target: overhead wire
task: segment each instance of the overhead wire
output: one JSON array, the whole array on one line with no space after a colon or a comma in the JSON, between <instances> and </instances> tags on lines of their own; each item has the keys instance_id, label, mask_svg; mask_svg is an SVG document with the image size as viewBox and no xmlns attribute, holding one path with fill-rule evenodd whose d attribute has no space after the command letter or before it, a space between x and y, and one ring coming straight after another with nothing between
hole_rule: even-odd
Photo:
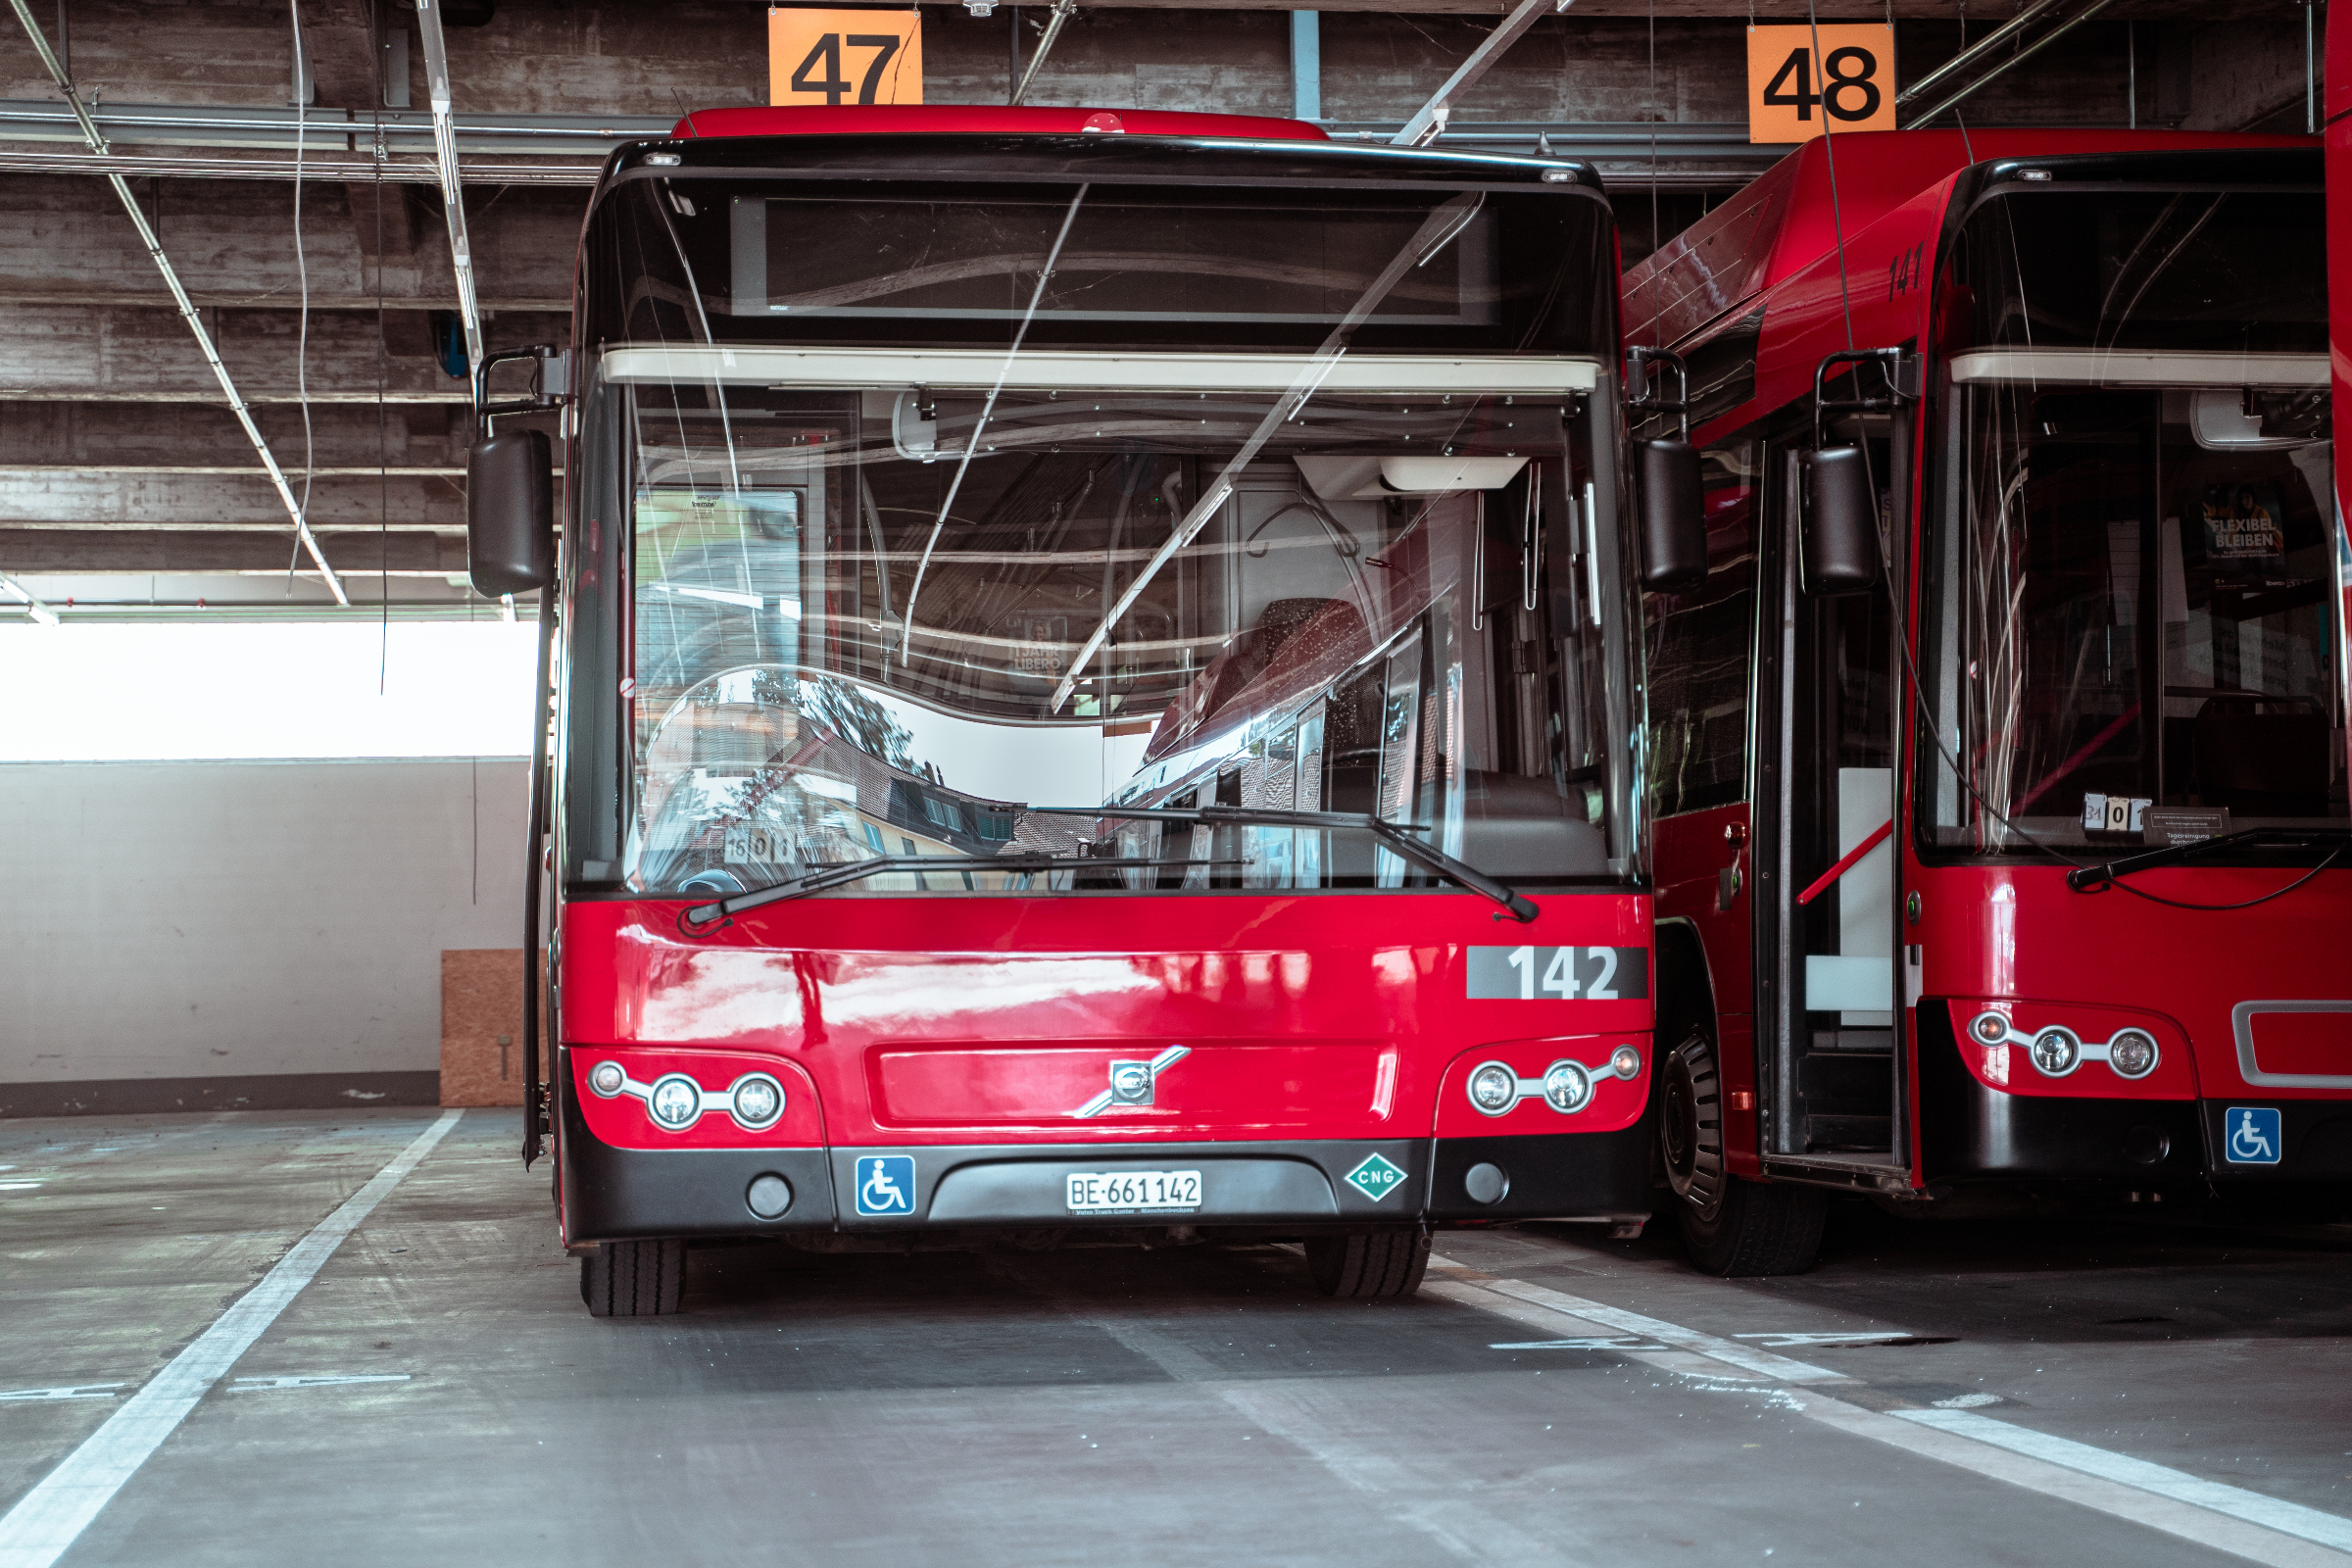
<instances>
[{"instance_id":1,"label":"overhead wire","mask_svg":"<svg viewBox=\"0 0 2352 1568\"><path fill-rule=\"evenodd\" d=\"M1831 84L1826 75L1826 66L1819 39L1815 0L1807 0L1810 37L1814 69L1821 74L1821 90L1818 101L1822 114L1822 131L1830 184L1840 297L1848 352L1855 348L1849 280L1842 227L1831 109Z\"/></svg>"},{"instance_id":2,"label":"overhead wire","mask_svg":"<svg viewBox=\"0 0 2352 1568\"><path fill-rule=\"evenodd\" d=\"M307 529L315 462L315 443L312 415L307 388L307 353L310 300L306 253L302 232L302 207L307 140L307 112L311 76L302 30L298 0L288 0L292 44L292 81L297 136L293 190L292 228L300 294L297 369L298 393L306 441L302 492L297 516L300 526ZM287 590L291 593L294 568L303 548L299 531L287 567Z\"/></svg>"},{"instance_id":3,"label":"overhead wire","mask_svg":"<svg viewBox=\"0 0 2352 1568\"><path fill-rule=\"evenodd\" d=\"M374 113L374 179L373 183L375 262L377 428L379 467L379 698L385 694L388 681L388 633L389 612L388 563L388 477L386 317L383 271L386 240L383 208L383 168L384 154L380 101L384 95L379 82Z\"/></svg>"}]
</instances>

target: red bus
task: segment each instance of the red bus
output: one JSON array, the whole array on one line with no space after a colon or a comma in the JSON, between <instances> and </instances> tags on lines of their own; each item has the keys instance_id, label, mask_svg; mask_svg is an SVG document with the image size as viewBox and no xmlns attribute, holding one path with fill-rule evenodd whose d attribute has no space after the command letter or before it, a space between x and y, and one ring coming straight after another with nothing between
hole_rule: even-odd
<instances>
[{"instance_id":1,"label":"red bus","mask_svg":"<svg viewBox=\"0 0 2352 1568\"><path fill-rule=\"evenodd\" d=\"M2340 1201L2352 1179L2352 998L2340 936L2352 914L2346 798L2343 531L2331 498L2320 157L2311 139L2105 131L1850 134L1809 144L1628 275L1629 337L1679 353L1703 466L1710 564L1702 587L1648 598L1648 791L1657 830L1662 1158L1690 1255L1715 1272L1793 1272L1814 1256L1828 1192L1858 1191L1897 1204L2031 1195L2157 1201L2221 1193Z\"/></svg>"},{"instance_id":2,"label":"red bus","mask_svg":"<svg viewBox=\"0 0 2352 1568\"><path fill-rule=\"evenodd\" d=\"M1649 1209L1650 901L1636 755L1639 658L1611 212L1593 174L1571 162L1336 145L1302 122L1170 114L944 108L706 112L612 158L584 223L569 358L543 351L538 395L484 412L564 403L565 481L550 558L548 438L511 425L473 448L473 580L488 593L552 583L554 752L547 781L552 1072L526 1137L553 1136L561 1228L597 1315L675 1311L688 1242L748 1236L819 1250L1295 1238L1326 1294L1381 1297L1418 1288L1433 1228L1537 1216L1637 1223Z\"/></svg>"}]
</instances>

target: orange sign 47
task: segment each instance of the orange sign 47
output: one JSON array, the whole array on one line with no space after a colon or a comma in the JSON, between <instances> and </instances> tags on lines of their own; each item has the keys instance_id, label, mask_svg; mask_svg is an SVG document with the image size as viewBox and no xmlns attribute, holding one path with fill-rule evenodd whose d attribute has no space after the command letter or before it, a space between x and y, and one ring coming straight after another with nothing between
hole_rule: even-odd
<instances>
[{"instance_id":1,"label":"orange sign 47","mask_svg":"<svg viewBox=\"0 0 2352 1568\"><path fill-rule=\"evenodd\" d=\"M1748 107L1751 143L1796 143L1830 131L1895 129L1892 28L1883 24L1751 26L1748 30Z\"/></svg>"},{"instance_id":2,"label":"orange sign 47","mask_svg":"<svg viewBox=\"0 0 2352 1568\"><path fill-rule=\"evenodd\" d=\"M920 16L915 10L820 10L777 5L769 10L770 105L831 107L847 104L918 104L923 101Z\"/></svg>"}]
</instances>

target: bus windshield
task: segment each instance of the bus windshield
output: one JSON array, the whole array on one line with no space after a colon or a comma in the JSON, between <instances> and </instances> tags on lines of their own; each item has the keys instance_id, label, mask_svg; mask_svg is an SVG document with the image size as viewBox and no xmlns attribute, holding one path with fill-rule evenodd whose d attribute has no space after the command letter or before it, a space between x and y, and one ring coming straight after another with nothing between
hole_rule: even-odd
<instances>
[{"instance_id":1,"label":"bus windshield","mask_svg":"<svg viewBox=\"0 0 2352 1568\"><path fill-rule=\"evenodd\" d=\"M669 896L749 891L863 859L942 856L942 870L877 873L855 891L889 894L1428 886L1429 875L1348 829L1200 828L1028 810L1032 807L1223 805L1378 813L1479 868L1537 883L1622 878L1629 860L1622 675L1624 574L1591 449L1605 364L1596 357L1346 353L1355 323L1493 317L1493 235L1439 265L1482 220L1476 197L1373 227L1355 220L1321 270L1301 247L1273 277L1205 305L1197 279L1158 301L1194 332L1205 318L1310 322L1313 346L1297 352L1073 346L1037 327L1057 308L1136 323L1155 298L1101 259L1136 213L1094 216L1066 195L1067 222L972 219L930 232L931 247L890 286L853 276L833 248L807 273L781 269L784 202L734 201L732 309L688 335L608 344L597 358L583 416L628 522L614 564L628 581L620 884ZM936 309L914 343L734 336L745 314L790 315L788 304L867 321ZM884 203L863 220L887 255L912 246L903 213ZM1080 288L1060 263L1083 240L1099 274Z\"/></svg>"},{"instance_id":2,"label":"bus windshield","mask_svg":"<svg viewBox=\"0 0 2352 1568\"><path fill-rule=\"evenodd\" d=\"M1974 310L1974 342L1949 354L1945 501L1925 544L1923 666L1941 745L1966 769L1922 768L1932 842L1968 851L2013 853L2029 846L2160 845L2256 826L2339 827L2347 820L2340 536L2333 511L2318 197L2154 193L1997 197L1972 215L1945 305Z\"/></svg>"}]
</instances>

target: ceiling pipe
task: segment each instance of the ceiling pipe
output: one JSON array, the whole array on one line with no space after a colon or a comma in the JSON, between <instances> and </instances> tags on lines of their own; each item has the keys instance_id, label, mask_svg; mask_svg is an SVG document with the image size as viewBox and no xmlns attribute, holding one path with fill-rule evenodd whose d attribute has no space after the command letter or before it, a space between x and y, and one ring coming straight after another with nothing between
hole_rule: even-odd
<instances>
[{"instance_id":1,"label":"ceiling pipe","mask_svg":"<svg viewBox=\"0 0 2352 1568\"><path fill-rule=\"evenodd\" d=\"M1962 72L2018 34L2058 4L2060 0L2037 0L2032 5L1962 52L1896 93L1896 107L1908 105L1948 77Z\"/></svg>"},{"instance_id":2,"label":"ceiling pipe","mask_svg":"<svg viewBox=\"0 0 2352 1568\"><path fill-rule=\"evenodd\" d=\"M1919 129L2042 50L2106 8L2113 0L2093 0L2089 5L2031 44L2017 51L1999 65L1944 99L1933 108L1913 118L1903 129Z\"/></svg>"},{"instance_id":3,"label":"ceiling pipe","mask_svg":"<svg viewBox=\"0 0 2352 1568\"><path fill-rule=\"evenodd\" d=\"M40 624L54 626L60 624L60 617L52 608L18 581L4 573L0 573L0 593L19 602L30 618Z\"/></svg>"},{"instance_id":4,"label":"ceiling pipe","mask_svg":"<svg viewBox=\"0 0 2352 1568\"><path fill-rule=\"evenodd\" d=\"M1007 101L1009 106L1018 106L1022 104L1038 73L1050 54L1063 26L1076 8L1074 0L1056 0L1038 47ZM1014 12L1016 29L1018 25L1018 8Z\"/></svg>"},{"instance_id":5,"label":"ceiling pipe","mask_svg":"<svg viewBox=\"0 0 2352 1568\"><path fill-rule=\"evenodd\" d=\"M475 382L484 352L453 117L453 101L439 0L416 0L416 11L425 53L429 107L435 146L435 162L442 193L467 360L468 382Z\"/></svg>"},{"instance_id":6,"label":"ceiling pipe","mask_svg":"<svg viewBox=\"0 0 2352 1568\"><path fill-rule=\"evenodd\" d=\"M141 206L120 171L109 167L104 172L165 280L178 310L287 511L297 536L339 605L348 607L351 603L341 580L326 560L286 476L274 457L222 360L214 341ZM102 163L112 154L24 0L10 2L53 80L70 105L91 153Z\"/></svg>"},{"instance_id":7,"label":"ceiling pipe","mask_svg":"<svg viewBox=\"0 0 2352 1568\"><path fill-rule=\"evenodd\" d=\"M1392 139L1391 145L1420 147L1436 139L1446 128L1455 96L1476 83L1498 57L1544 16L1564 13L1574 0L1524 0L1497 27L1493 30Z\"/></svg>"}]
</instances>

